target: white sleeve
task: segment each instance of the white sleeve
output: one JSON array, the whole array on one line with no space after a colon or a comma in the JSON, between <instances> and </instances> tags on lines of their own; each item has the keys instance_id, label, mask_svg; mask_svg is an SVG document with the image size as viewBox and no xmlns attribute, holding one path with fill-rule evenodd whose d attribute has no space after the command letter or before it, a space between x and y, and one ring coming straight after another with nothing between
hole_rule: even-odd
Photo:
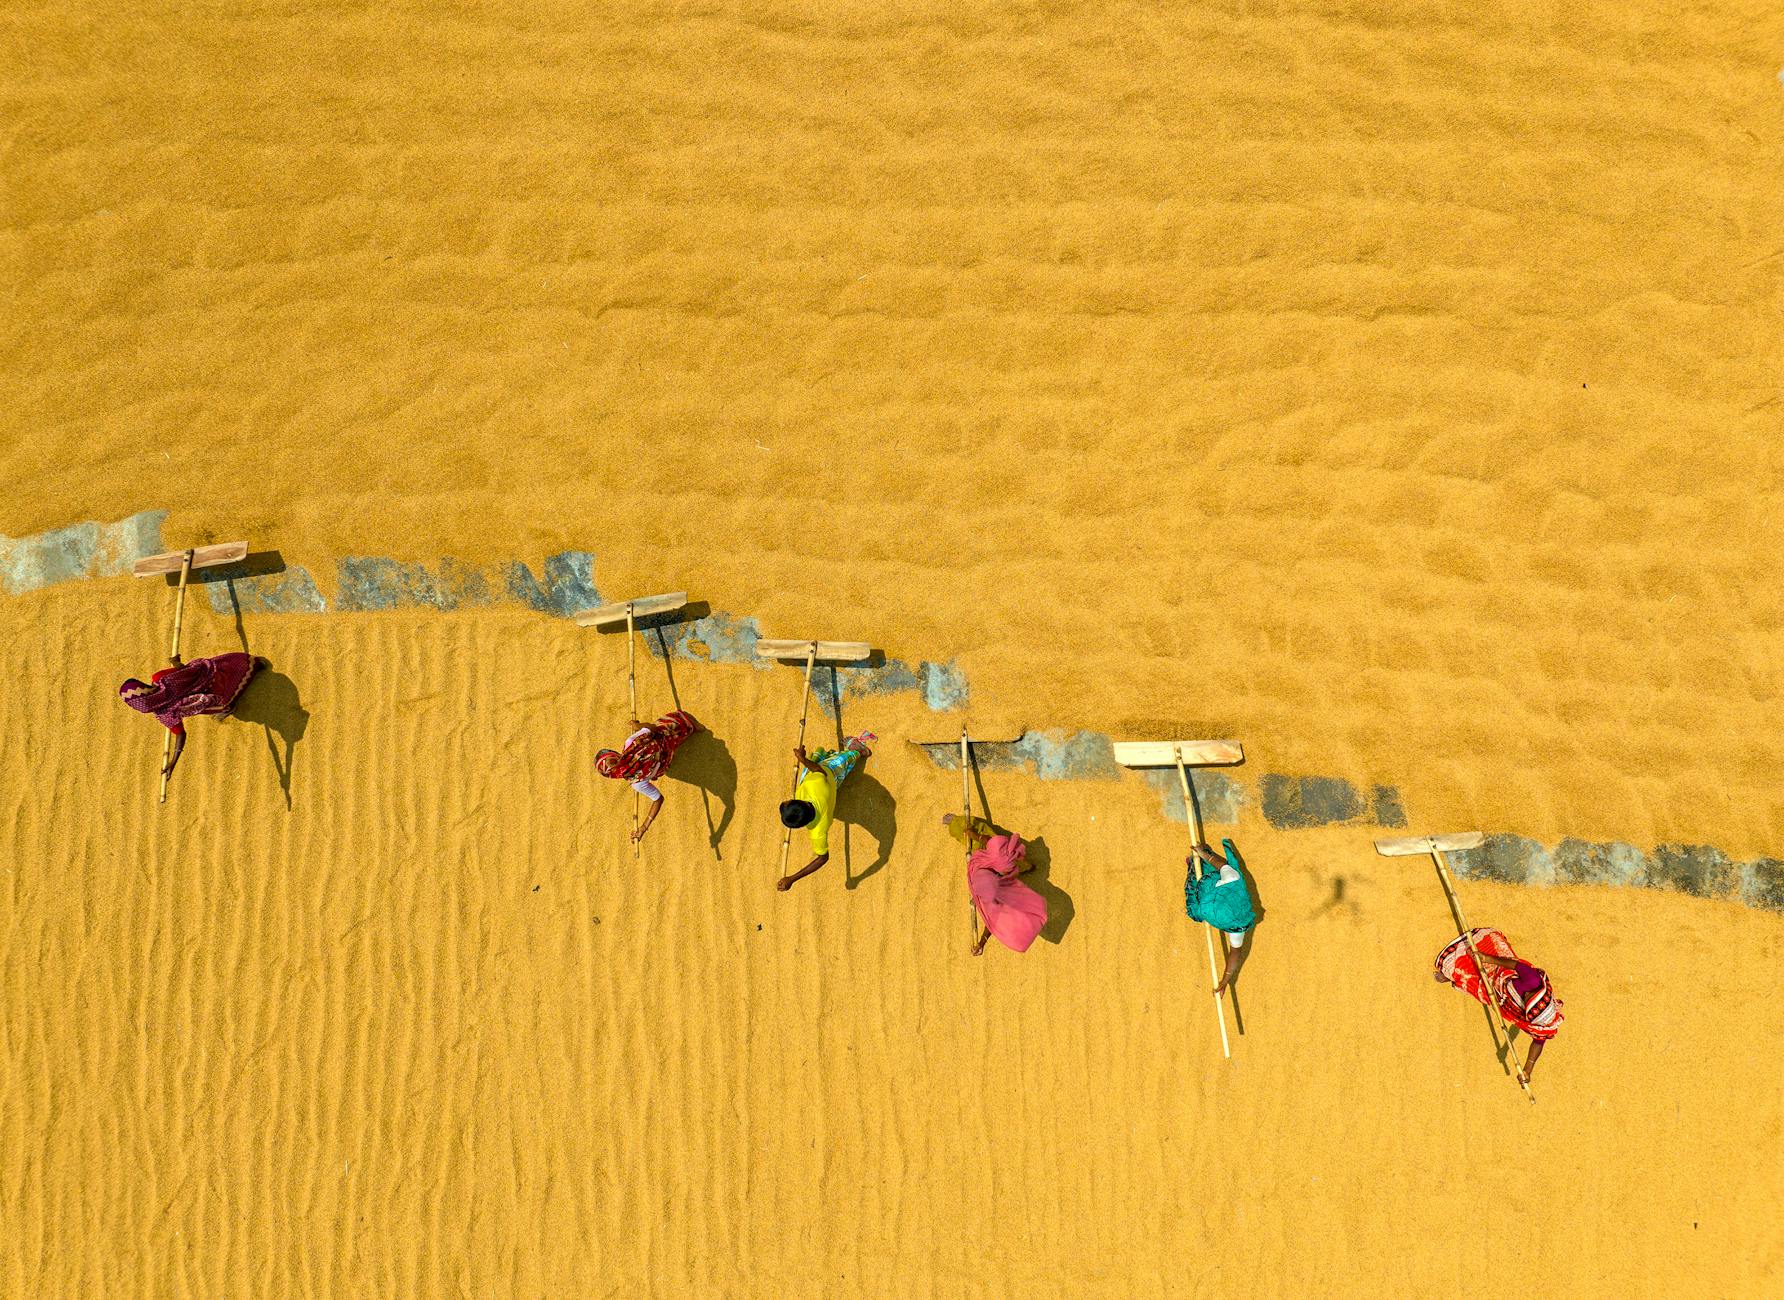
<instances>
[{"instance_id":1,"label":"white sleeve","mask_svg":"<svg viewBox=\"0 0 1784 1300\"><path fill-rule=\"evenodd\" d=\"M632 789L638 793L654 801L661 801L663 796L658 788L650 780L638 780L631 783Z\"/></svg>"}]
</instances>

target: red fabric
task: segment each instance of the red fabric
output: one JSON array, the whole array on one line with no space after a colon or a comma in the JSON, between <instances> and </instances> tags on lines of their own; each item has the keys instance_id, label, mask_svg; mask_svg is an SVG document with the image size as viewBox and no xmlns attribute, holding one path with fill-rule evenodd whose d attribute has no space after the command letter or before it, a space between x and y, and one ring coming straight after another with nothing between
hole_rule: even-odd
<instances>
[{"instance_id":1,"label":"red fabric","mask_svg":"<svg viewBox=\"0 0 1784 1300\"><path fill-rule=\"evenodd\" d=\"M644 780L653 781L666 772L676 751L698 728L696 721L685 712L675 711L664 716L625 746L623 752L603 748L596 755L596 769L602 777L630 781Z\"/></svg>"},{"instance_id":2,"label":"red fabric","mask_svg":"<svg viewBox=\"0 0 1784 1300\"><path fill-rule=\"evenodd\" d=\"M1532 972L1541 977L1540 987L1532 994L1522 993L1517 986L1520 971L1489 967L1484 985L1465 938L1458 937L1439 953L1434 966L1438 975L1486 1006L1488 984L1505 1020L1533 1038L1546 1041L1555 1035L1563 1020L1561 1001L1555 997L1545 973L1526 963L1522 963L1502 932L1492 928L1476 927L1468 935L1481 953L1519 963L1521 972Z\"/></svg>"},{"instance_id":3,"label":"red fabric","mask_svg":"<svg viewBox=\"0 0 1784 1300\"><path fill-rule=\"evenodd\" d=\"M257 668L256 661L247 653L232 653L193 660L176 667L170 666L154 673L147 688L133 679L120 687L120 695L129 706L141 712L152 714L173 732L184 735L183 719L192 716L228 713Z\"/></svg>"}]
</instances>

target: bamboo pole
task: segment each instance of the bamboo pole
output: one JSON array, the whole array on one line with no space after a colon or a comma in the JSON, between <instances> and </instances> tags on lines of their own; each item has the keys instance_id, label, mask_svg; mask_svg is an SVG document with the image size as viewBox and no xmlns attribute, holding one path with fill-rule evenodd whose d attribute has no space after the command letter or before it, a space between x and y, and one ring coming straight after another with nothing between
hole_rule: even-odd
<instances>
[{"instance_id":1,"label":"bamboo pole","mask_svg":"<svg viewBox=\"0 0 1784 1300\"><path fill-rule=\"evenodd\" d=\"M812 678L818 642L812 641L809 646L804 677L804 688L799 732L798 747L802 748L807 725ZM786 877L790 851L792 827L784 829L781 863L781 877ZM803 767L796 763L793 786L796 791Z\"/></svg>"},{"instance_id":2,"label":"bamboo pole","mask_svg":"<svg viewBox=\"0 0 1784 1300\"><path fill-rule=\"evenodd\" d=\"M183 622L183 605L194 552L188 549L183 555L169 658L170 662L178 658ZM167 769L172 757L173 733L170 728L165 736L162 768L159 785L158 803L165 804L169 777Z\"/></svg>"},{"instance_id":3,"label":"bamboo pole","mask_svg":"<svg viewBox=\"0 0 1784 1300\"><path fill-rule=\"evenodd\" d=\"M628 657L628 681L630 704L630 717L635 721L639 720L636 690L635 667L635 637L634 604L628 600L626 608ZM638 834L640 816L638 791L634 790L632 800L632 823L633 827L632 844L635 861L640 857L640 845Z\"/></svg>"},{"instance_id":4,"label":"bamboo pole","mask_svg":"<svg viewBox=\"0 0 1784 1300\"><path fill-rule=\"evenodd\" d=\"M1199 811L1189 781L1180 746L1173 746L1173 752L1191 828L1192 848L1205 846ZM1224 999L1222 993L1214 992L1214 998L1224 1056L1230 1059L1230 1045L1224 1017ZM1209 924L1204 928L1211 979L1217 985L1220 978L1214 951L1213 926ZM1192 860L1190 870L1200 876L1200 865Z\"/></svg>"},{"instance_id":5,"label":"bamboo pole","mask_svg":"<svg viewBox=\"0 0 1784 1300\"><path fill-rule=\"evenodd\" d=\"M972 824L970 782L970 752L967 726L963 722L960 742L964 816L963 835L967 860L969 865L972 853ZM968 902L971 924L970 933L973 943L977 944L979 928L979 914L971 893L969 876Z\"/></svg>"}]
</instances>

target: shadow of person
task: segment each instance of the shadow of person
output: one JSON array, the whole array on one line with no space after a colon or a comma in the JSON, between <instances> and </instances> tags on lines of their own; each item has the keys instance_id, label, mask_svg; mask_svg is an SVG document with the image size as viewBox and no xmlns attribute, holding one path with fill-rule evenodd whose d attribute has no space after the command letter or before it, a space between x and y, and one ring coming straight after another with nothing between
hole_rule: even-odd
<instances>
[{"instance_id":1,"label":"shadow of person","mask_svg":"<svg viewBox=\"0 0 1784 1300\"><path fill-rule=\"evenodd\" d=\"M1027 861L1034 869L1021 876L1021 880L1041 895L1048 907L1048 920L1038 937L1056 945L1061 942L1075 915L1075 905L1070 895L1050 879L1051 855L1044 836L1024 840L1027 847Z\"/></svg>"},{"instance_id":2,"label":"shadow of person","mask_svg":"<svg viewBox=\"0 0 1784 1300\"><path fill-rule=\"evenodd\" d=\"M289 677L268 667L263 659L261 667L251 679L229 715L243 722L257 723L264 727L266 738L288 809L292 808L291 789L293 755L296 745L304 738L310 714L302 707L296 686ZM283 755L280 751L279 741L283 741Z\"/></svg>"},{"instance_id":3,"label":"shadow of person","mask_svg":"<svg viewBox=\"0 0 1784 1300\"><path fill-rule=\"evenodd\" d=\"M716 860L722 860L721 843L734 815L738 777L737 763L724 742L710 731L703 729L687 739L676 753L666 779L691 785L700 790L709 830L709 843ZM721 809L719 820L713 823L708 795L718 799Z\"/></svg>"},{"instance_id":4,"label":"shadow of person","mask_svg":"<svg viewBox=\"0 0 1784 1300\"><path fill-rule=\"evenodd\" d=\"M851 874L851 858L845 853L845 888L852 890L885 867L889 860L897 831L896 804L890 791L867 771L858 769L841 787L838 799L837 820L847 826L859 826L876 840L876 858L859 874Z\"/></svg>"},{"instance_id":5,"label":"shadow of person","mask_svg":"<svg viewBox=\"0 0 1784 1300\"><path fill-rule=\"evenodd\" d=\"M1315 919L1335 910L1342 909L1354 916L1359 914L1360 910L1356 902L1348 896L1348 885L1345 876L1339 875L1332 878L1332 896L1314 912L1309 919ZM1251 882L1247 880L1248 888Z\"/></svg>"},{"instance_id":6,"label":"shadow of person","mask_svg":"<svg viewBox=\"0 0 1784 1300\"><path fill-rule=\"evenodd\" d=\"M845 889L852 890L885 867L889 860L896 833L896 806L891 792L868 771L874 761L871 752L839 786L835 811L835 823L841 830L841 847ZM843 704L837 667L830 665L828 698L824 705L835 726L835 751L842 751L848 742L843 720ZM873 837L876 843L876 859L859 873L853 872L852 829L858 826Z\"/></svg>"},{"instance_id":7,"label":"shadow of person","mask_svg":"<svg viewBox=\"0 0 1784 1300\"><path fill-rule=\"evenodd\" d=\"M667 776L700 789L703 809L709 829L709 844L717 860L722 860L721 841L734 815L738 765L723 741L711 733L701 721L701 729L685 741ZM682 710L682 705L674 679L673 658L663 629L667 626L710 613L710 606L703 600L638 624L654 631L667 684L675 710ZM720 817L716 825L712 819L709 796L717 797L721 805Z\"/></svg>"}]
</instances>

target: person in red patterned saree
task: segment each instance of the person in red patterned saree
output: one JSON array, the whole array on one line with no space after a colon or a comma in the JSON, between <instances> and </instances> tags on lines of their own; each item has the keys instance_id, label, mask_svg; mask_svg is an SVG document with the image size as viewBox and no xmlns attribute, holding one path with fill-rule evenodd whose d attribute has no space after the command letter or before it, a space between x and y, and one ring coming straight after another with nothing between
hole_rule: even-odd
<instances>
[{"instance_id":1,"label":"person in red patterned saree","mask_svg":"<svg viewBox=\"0 0 1784 1300\"><path fill-rule=\"evenodd\" d=\"M1524 1032L1532 1040L1523 1072L1528 1079L1548 1040L1555 1035L1563 1021L1562 1003L1556 996L1545 972L1519 958L1501 930L1476 926L1467 937L1458 937L1443 949L1436 958L1434 976L1437 982L1452 984L1485 1005L1489 989L1507 1023ZM1484 980L1467 948L1470 937L1486 969Z\"/></svg>"}]
</instances>

